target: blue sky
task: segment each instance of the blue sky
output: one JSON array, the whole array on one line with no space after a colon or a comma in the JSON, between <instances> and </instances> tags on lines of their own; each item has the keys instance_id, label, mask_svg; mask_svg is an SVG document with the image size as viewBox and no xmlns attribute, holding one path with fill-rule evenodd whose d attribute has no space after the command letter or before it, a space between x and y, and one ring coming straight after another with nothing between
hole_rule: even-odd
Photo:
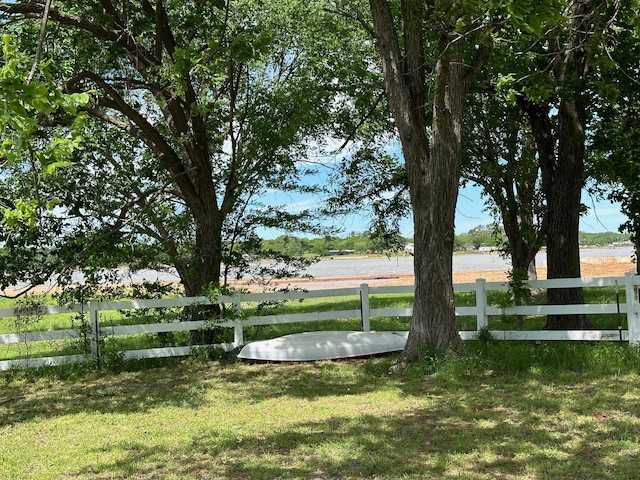
<instances>
[{"instance_id":1,"label":"blue sky","mask_svg":"<svg viewBox=\"0 0 640 480\"><path fill-rule=\"evenodd\" d=\"M582 201L589 209L588 213L581 218L579 230L590 233L595 233L608 231L617 232L620 225L626 221L626 217L621 213L619 204L615 204L608 201L598 201L583 190ZM484 204L481 198L481 188L476 186L468 186L461 190L458 200L456 216L456 234L465 233L476 226L484 224L491 223L492 219L488 213L484 211Z\"/></svg>"},{"instance_id":2,"label":"blue sky","mask_svg":"<svg viewBox=\"0 0 640 480\"><path fill-rule=\"evenodd\" d=\"M582 202L589 207L588 213L581 218L580 230L589 233L595 233L608 231L617 232L620 225L626 221L626 217L621 213L619 205L606 201L597 201L585 191L582 197ZM456 234L465 233L477 226L490 224L493 220L485 208L481 195L481 187L469 185L460 190L457 206L456 217ZM317 207L318 199L310 197L274 192L261 199L266 203L287 203L291 212ZM369 219L366 215L355 214L339 218L332 219L331 223L342 231L344 236L352 232L362 232L367 230ZM401 225L402 236L411 237L413 233L412 219L406 218ZM284 233L276 230L259 232L266 238L273 238Z\"/></svg>"},{"instance_id":3,"label":"blue sky","mask_svg":"<svg viewBox=\"0 0 640 480\"><path fill-rule=\"evenodd\" d=\"M627 217L621 213L619 204L593 197L587 190L583 190L581 201L587 208L587 213L580 218L580 231L589 233L612 232L618 232L619 226L627 221ZM486 209L482 195L482 187L469 183L460 189L456 210L455 229L455 234L463 234L478 226L491 224L494 220ZM292 212L297 212L307 209L313 209L319 206L319 198L295 194L274 191L261 199L263 203L272 205L277 204L287 204ZM325 184L329 182L333 169L339 163L341 155L349 155L345 153L339 153L334 156L318 156L313 163L317 168L316 175L300 179L311 184ZM368 230L370 219L366 214L359 213L329 220L327 224L339 228L343 237L353 232L359 233ZM387 146L387 154L402 158L401 146L397 140L391 140ZM411 218L406 218L401 223L401 234L405 237L413 237L413 226ZM279 230L259 231L263 238L274 238L285 233ZM340 142L334 141L337 153Z\"/></svg>"}]
</instances>

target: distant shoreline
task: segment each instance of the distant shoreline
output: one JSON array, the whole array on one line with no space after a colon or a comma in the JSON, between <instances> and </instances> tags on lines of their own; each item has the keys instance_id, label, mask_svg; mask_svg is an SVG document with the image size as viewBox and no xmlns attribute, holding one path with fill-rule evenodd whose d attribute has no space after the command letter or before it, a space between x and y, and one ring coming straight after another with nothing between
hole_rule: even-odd
<instances>
[{"instance_id":1,"label":"distant shoreline","mask_svg":"<svg viewBox=\"0 0 640 480\"><path fill-rule=\"evenodd\" d=\"M343 276L341 268L331 269L322 275L316 275L312 278L292 278L272 280L268 283L275 286L310 289L352 288L364 283L374 286L412 285L414 281L414 273L408 272L410 255L388 257L384 255L342 255L334 257L321 257L320 261L330 266L334 261L345 260L349 262L359 260L390 259L389 267L379 271L363 274L345 271ZM582 257L581 262L581 272L583 278L617 277L636 270L636 265L631 260L631 255L615 255L617 249L584 249L584 251L590 251L600 250L602 255ZM488 268L466 268L456 270L454 265L453 278L454 283L470 283L479 278L497 282L507 281L508 266L496 260L496 267ZM57 287L51 284L38 286L32 289L30 293L39 294L51 293L57 291ZM19 292L20 288L8 288L1 292L4 296L12 296ZM231 286L251 288L252 284L247 281L231 282ZM542 279L546 278L546 264L538 266L538 277ZM175 276L171 278L163 278L159 279L162 283L171 284L179 284ZM397 269L396 258L402 258L405 270ZM474 254L489 257L497 257L496 253L483 252ZM465 252L460 257L467 257L471 252ZM134 282L122 282L123 286ZM604 255L610 252L614 255Z\"/></svg>"}]
</instances>

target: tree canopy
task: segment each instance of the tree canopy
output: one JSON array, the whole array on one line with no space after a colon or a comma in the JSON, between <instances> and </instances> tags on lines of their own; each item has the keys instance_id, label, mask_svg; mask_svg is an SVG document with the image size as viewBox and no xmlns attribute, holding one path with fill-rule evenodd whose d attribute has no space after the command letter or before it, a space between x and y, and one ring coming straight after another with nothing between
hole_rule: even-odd
<instances>
[{"instance_id":1,"label":"tree canopy","mask_svg":"<svg viewBox=\"0 0 640 480\"><path fill-rule=\"evenodd\" d=\"M9 34L2 37L2 59L0 63L0 107L0 168L15 168L27 171L34 177L35 195L2 199L2 221L7 227L34 226L37 216L37 210L51 205L37 201L38 179L43 175L52 174L60 167L69 165L73 154L81 147L84 116L78 115L78 108L88 103L89 94L66 94L50 86L46 66L33 64L33 59L18 49ZM57 118L71 118L70 122L59 126L44 134L43 123L54 124ZM32 79L37 71L39 77Z\"/></svg>"},{"instance_id":2,"label":"tree canopy","mask_svg":"<svg viewBox=\"0 0 640 480\"><path fill-rule=\"evenodd\" d=\"M260 195L271 189L312 191L317 187L298 183L300 173L313 168L308 156L322 154L329 132L341 135L352 131L367 104L341 101L347 95L367 96L366 44L358 40L359 30L322 9L320 4L295 1L262 3L248 0L203 3L191 2L57 2L50 8L44 55L55 67L48 82L60 91L91 97L92 101L79 109L88 117L89 140L82 152L76 152L73 165L47 184L48 197L59 199L56 213L40 220L41 224L21 245L5 245L2 285L6 287L27 271L14 275L17 260L35 250L46 252L52 272L56 272L60 281L70 281L73 270L85 268L93 276L122 262L137 267L145 265L174 267L188 295L198 295L206 285L222 282L232 272L221 270L221 265L246 267L245 254L258 246L254 232L261 226L319 233L318 222L310 222L311 212L288 213L286 206L262 205ZM44 13L44 5L31 2L0 2L5 27L26 47L32 45L35 26ZM30 178L15 169L2 185L7 192L17 187L19 177L26 189ZM105 253L129 251L128 258ZM344 57L363 59L345 65ZM41 276L26 277L36 282Z\"/></svg>"},{"instance_id":3,"label":"tree canopy","mask_svg":"<svg viewBox=\"0 0 640 480\"><path fill-rule=\"evenodd\" d=\"M426 346L462 350L455 326L451 259L455 244L454 216L461 175L483 186L499 211L515 267L527 267L544 240L548 248L550 278L579 276L578 223L582 208L580 197L588 173L610 182L631 219L638 214L635 137L623 134L637 128L637 24L638 3L567 0L477 2L469 0L423 2L418 0L282 1L235 0L204 2L167 0L132 2L112 0L60 2L0 1L0 22L6 32L0 75L0 100L4 105L0 150L3 173L0 177L1 235L0 288L24 281L35 285L54 273L62 284L74 284L73 272L79 270L96 286L111 282L111 273L123 265L175 269L187 295L198 295L245 271L264 245L257 236L259 227L282 228L292 251L271 251L280 260L291 260L293 268L305 266L302 242L294 242L291 233L324 234L314 211L293 212L285 205L267 205L260 198L271 190L317 193L326 186L307 184L315 159L341 155L345 161L336 168L341 199L334 196L330 211L357 210L364 204L380 218L373 226L389 244L399 240L396 219L410 212L414 222L416 299L410 337L400 363L418 358ZM562 289L549 292L550 303L579 302L581 292ZM595 151L593 169L584 168L589 147ZM567 327L563 319L549 322L549 328ZM392 140L402 149L401 157L389 145ZM571 325L588 326L582 317Z\"/></svg>"}]
</instances>

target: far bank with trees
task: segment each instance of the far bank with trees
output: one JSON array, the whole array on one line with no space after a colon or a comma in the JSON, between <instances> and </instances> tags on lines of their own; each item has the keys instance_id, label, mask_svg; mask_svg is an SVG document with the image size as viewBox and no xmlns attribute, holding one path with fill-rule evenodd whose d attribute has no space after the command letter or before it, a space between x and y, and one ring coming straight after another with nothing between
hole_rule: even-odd
<instances>
[{"instance_id":1,"label":"far bank with trees","mask_svg":"<svg viewBox=\"0 0 640 480\"><path fill-rule=\"evenodd\" d=\"M400 236L395 240L399 248L391 249L385 244L380 242L378 238L368 232L352 232L345 236L329 236L310 238L288 235L283 235L272 239L262 240L263 251L275 252L293 256L331 256L333 250L339 254L374 254L385 255L410 254L409 250L405 249L406 245L414 244L414 238ZM454 248L455 252L471 252L488 251L505 254L502 249L507 240L503 232L494 226L490 225L480 225L463 234L455 235ZM625 233L607 232L593 233L579 232L580 246L584 248L611 248L623 245L631 245L630 235Z\"/></svg>"}]
</instances>

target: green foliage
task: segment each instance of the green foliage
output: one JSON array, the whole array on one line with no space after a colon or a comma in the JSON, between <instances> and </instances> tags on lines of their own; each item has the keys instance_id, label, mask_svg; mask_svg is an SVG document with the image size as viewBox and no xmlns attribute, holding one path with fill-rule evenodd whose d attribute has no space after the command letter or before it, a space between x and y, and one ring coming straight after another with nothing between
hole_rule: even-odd
<instances>
[{"instance_id":1,"label":"green foliage","mask_svg":"<svg viewBox=\"0 0 640 480\"><path fill-rule=\"evenodd\" d=\"M41 71L42 80L27 83L27 77L30 60L25 54L21 53L13 43L9 34L2 37L3 45L3 56L0 71L0 99L2 110L0 132L3 136L1 156L11 163L21 159L30 142L39 130L44 118L50 119L55 115L71 115L73 122L68 130L77 134L82 124L78 112L78 107L87 104L90 99L89 92L66 94L55 88L46 70ZM55 137L48 148L39 153L38 160L42 159L44 165L50 165L60 159L68 158L74 149L78 148L82 139L77 135L71 138L59 136Z\"/></svg>"},{"instance_id":2,"label":"green foliage","mask_svg":"<svg viewBox=\"0 0 640 480\"><path fill-rule=\"evenodd\" d=\"M637 139L640 131L639 110L640 95L636 76L640 63L639 34L636 21L638 10L638 2L625 2L620 13L607 37L603 39L603 47L607 52L597 64L599 80L594 86L597 102L593 125L590 135L590 157L592 168L592 174L608 191L609 199L620 203L629 220L620 226L620 230L630 233L637 243L640 236L640 226L637 213L640 209L640 198L639 167L640 152Z\"/></svg>"},{"instance_id":3,"label":"green foliage","mask_svg":"<svg viewBox=\"0 0 640 480\"><path fill-rule=\"evenodd\" d=\"M486 208L495 220L492 243L484 244L495 246L502 254L510 256L515 268L524 268L529 265L545 240L544 226L547 207L542 188L543 184L537 158L536 145L528 122L518 103L520 85L515 73L502 73L503 69L509 71L519 63L517 59L492 57L490 64L481 78L481 83L469 94L468 117L465 127L466 148L463 160L462 173L464 180L482 186Z\"/></svg>"},{"instance_id":4,"label":"green foliage","mask_svg":"<svg viewBox=\"0 0 640 480\"><path fill-rule=\"evenodd\" d=\"M394 237L394 244L390 247L389 242L382 241L380 237L368 232L351 232L346 237L328 236L320 238L300 238L289 235L262 241L265 253L271 252L281 254L316 257L331 255L330 251L337 251L333 255L349 252L357 254L383 254L402 251L407 243L411 243L411 238Z\"/></svg>"},{"instance_id":5,"label":"green foliage","mask_svg":"<svg viewBox=\"0 0 640 480\"><path fill-rule=\"evenodd\" d=\"M43 317L42 307L44 298L42 296L30 295L19 300L14 307L14 322L15 332L23 334L36 329ZM30 354L30 342L26 341L22 345L24 348L24 352L20 352L20 354L28 357Z\"/></svg>"},{"instance_id":6,"label":"green foliage","mask_svg":"<svg viewBox=\"0 0 640 480\"><path fill-rule=\"evenodd\" d=\"M487 347L491 344L496 341L490 331L488 325L478 330L475 336L475 340L476 340L482 345Z\"/></svg>"},{"instance_id":7,"label":"green foliage","mask_svg":"<svg viewBox=\"0 0 640 480\"><path fill-rule=\"evenodd\" d=\"M607 246L623 242L629 242L630 238L629 234L616 232L601 232L597 233L585 232L579 232L579 239L580 245L591 246Z\"/></svg>"},{"instance_id":8,"label":"green foliage","mask_svg":"<svg viewBox=\"0 0 640 480\"><path fill-rule=\"evenodd\" d=\"M60 202L56 198L44 199L38 195L40 177L54 174L60 168L69 166L75 152L82 149L84 118L78 111L79 107L87 104L91 98L87 92L67 94L60 91L51 80L47 65L40 65L40 75L33 81L27 82L31 60L16 47L10 36L5 34L2 38L2 57L0 61L0 167L15 167L30 174L34 184L29 196L11 198L3 195L0 201L1 222L4 227L15 230L22 226L34 229L40 209L50 210ZM57 128L50 127L58 118L65 118L66 126Z\"/></svg>"},{"instance_id":9,"label":"green foliage","mask_svg":"<svg viewBox=\"0 0 640 480\"><path fill-rule=\"evenodd\" d=\"M492 225L480 225L470 230L466 233L460 234L455 236L454 245L457 250L476 250L483 246L488 247L495 246L504 241L505 238L503 234L496 238L496 232Z\"/></svg>"},{"instance_id":10,"label":"green foliage","mask_svg":"<svg viewBox=\"0 0 640 480\"><path fill-rule=\"evenodd\" d=\"M515 268L508 272L507 276L508 278L508 283L509 293L516 298L526 302L531 296L531 288L525 283L528 279L528 274L527 270Z\"/></svg>"},{"instance_id":11,"label":"green foliage","mask_svg":"<svg viewBox=\"0 0 640 480\"><path fill-rule=\"evenodd\" d=\"M81 313L76 313L71 317L70 328L78 330L79 336L75 345L71 345L71 348L76 350L77 352L87 354L91 353L91 343L90 339L91 333L91 326L89 320L89 314L83 312Z\"/></svg>"},{"instance_id":12,"label":"green foliage","mask_svg":"<svg viewBox=\"0 0 640 480\"><path fill-rule=\"evenodd\" d=\"M394 239L399 233L399 221L410 216L411 210L406 169L404 164L397 156L386 153L385 148L371 146L360 149L340 163L336 181L328 200L326 210L329 215L342 215L353 214L359 211L371 218L370 233L383 243L392 244Z\"/></svg>"},{"instance_id":13,"label":"green foliage","mask_svg":"<svg viewBox=\"0 0 640 480\"><path fill-rule=\"evenodd\" d=\"M243 275L255 258L268 256L293 265L289 270L274 264L268 275L284 276L305 266L304 256L325 255L329 249L382 252L407 241L399 237L396 220L409 212L405 167L386 147L395 134L384 104L374 42L351 20L369 20L355 2L338 3L349 15L334 15L323 2L237 0L232 2L164 2L168 36L159 41L157 17L149 14L150 3L115 4L126 26L120 42L52 17L47 55L34 82L23 82L32 61L20 51L31 51L34 42L32 17L6 14L19 46L4 37L0 95L4 104L0 153L8 169L0 190L0 208L4 219L0 257L1 283L4 287L23 280L38 283L57 270L63 283L71 283L71 272L79 269L95 285L114 281L111 270L127 264L131 269L176 267L187 286L198 282L202 259L216 257L225 267L220 279L207 278L204 284ZM443 23L428 33L429 56L442 48L433 34L442 24L464 33L469 54L482 44L502 49L490 71L500 101L513 102L516 94L526 93L531 98L556 98L556 85L540 73L549 56L538 37L545 27L559 24L560 3L548 0L532 5L513 0L475 1L439 2L431 20ZM273 189L317 193L320 189L300 181L313 167L301 160L335 153L327 138L349 139L359 148L342 145L345 160L338 170L348 179L330 187L345 194L336 209L352 213L365 203L380 221L372 223L374 237L364 234L341 239L332 236L308 239L288 235L262 243L255 233L259 227L277 228L294 233L323 235L313 211L291 212L289 205L266 206L260 197ZM99 2L62 2L56 7L107 30L117 27ZM490 236L457 237L459 247L496 244ZM196 231L196 213L215 221L205 235ZM214 253L202 250L212 231L222 234ZM91 121L76 114L93 99ZM123 103L146 118L133 120ZM98 287L86 288L81 297L98 293ZM210 197L189 200L192 192ZM501 114L483 115L499 122ZM205 216L201 204L212 208ZM142 128L149 119L151 132ZM190 188L179 182L189 178Z\"/></svg>"},{"instance_id":14,"label":"green foliage","mask_svg":"<svg viewBox=\"0 0 640 480\"><path fill-rule=\"evenodd\" d=\"M314 167L302 159L327 153L326 139L334 129L352 137L370 108L369 80L376 77L367 59L373 48L356 26L312 1L262 2L239 0L230 2L162 2L162 15L149 2L117 4L112 11L99 2L58 2L56 8L69 14L50 17L48 39L56 47L46 50L51 79L61 90L81 92L70 99L81 100L95 93L82 152L64 135L51 142L61 153L73 151L73 165L53 178L39 179L38 200L58 201L55 215L48 215L41 207L25 212L37 219L38 230L7 243L7 252L0 252L1 285L11 285L17 278L38 283L55 271L62 283L69 283L73 270L81 270L89 281L107 283L110 270L126 264L133 269L174 267L188 292L197 295L204 285L244 275L261 248L256 232L260 227L321 235L325 231L316 219L317 209L293 213L288 205L265 205L261 198L272 191L317 193L321 188L306 184ZM28 189L29 176L15 167L1 187L0 202L7 208ZM35 28L31 15L21 16L22 3L5 5L22 45L32 47ZM304 262L281 253L279 260L292 263L290 269L272 268L274 277L298 271ZM34 154L42 155L43 169L64 164L34 148ZM334 101L357 91L362 95L356 102ZM120 21L127 25L116 40L108 31L121 31ZM81 25L69 19L84 18ZM49 123L60 125L58 116ZM162 29L157 21L164 14ZM10 222L21 220L15 213Z\"/></svg>"},{"instance_id":15,"label":"green foliage","mask_svg":"<svg viewBox=\"0 0 640 480\"><path fill-rule=\"evenodd\" d=\"M563 20L561 14L564 2L557 0L550 0L534 2L524 2L516 0L505 1L501 0L494 3L504 5L511 23L515 29L533 33L534 34L540 36L544 33L543 30L545 26L557 24Z\"/></svg>"},{"instance_id":16,"label":"green foliage","mask_svg":"<svg viewBox=\"0 0 640 480\"><path fill-rule=\"evenodd\" d=\"M387 245L379 242L378 238L367 232L351 232L344 237L328 236L317 238L310 238L287 235L268 240L262 240L262 255L269 252L297 256L327 256L330 250L343 251L353 251L357 254L369 253L374 254L383 254L390 251ZM500 228L496 231L493 225L479 225L466 233L455 235L455 250L477 250L483 246L498 246L507 240ZM580 232L580 245L585 246L601 247L629 241L629 235L615 232L602 232L598 233ZM398 237L399 252L403 250L405 245L413 242L411 238Z\"/></svg>"},{"instance_id":17,"label":"green foliage","mask_svg":"<svg viewBox=\"0 0 640 480\"><path fill-rule=\"evenodd\" d=\"M23 225L33 229L36 225L37 213L39 205L37 200L31 200L17 199L11 207L4 206L1 208L2 214L2 223L9 228L16 228Z\"/></svg>"}]
</instances>

